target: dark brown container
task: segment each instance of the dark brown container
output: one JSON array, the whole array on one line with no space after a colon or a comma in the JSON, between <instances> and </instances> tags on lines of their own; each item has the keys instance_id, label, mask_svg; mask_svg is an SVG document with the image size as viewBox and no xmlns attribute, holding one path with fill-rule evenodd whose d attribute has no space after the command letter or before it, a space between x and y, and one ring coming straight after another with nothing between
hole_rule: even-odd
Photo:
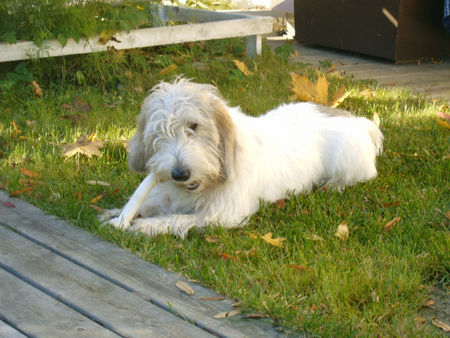
<instances>
[{"instance_id":1,"label":"dark brown container","mask_svg":"<svg viewBox=\"0 0 450 338\"><path fill-rule=\"evenodd\" d=\"M296 39L302 42L340 49L398 61L434 57L441 57L450 55L450 34L446 32L442 26L443 6L444 0L294 0Z\"/></svg>"}]
</instances>

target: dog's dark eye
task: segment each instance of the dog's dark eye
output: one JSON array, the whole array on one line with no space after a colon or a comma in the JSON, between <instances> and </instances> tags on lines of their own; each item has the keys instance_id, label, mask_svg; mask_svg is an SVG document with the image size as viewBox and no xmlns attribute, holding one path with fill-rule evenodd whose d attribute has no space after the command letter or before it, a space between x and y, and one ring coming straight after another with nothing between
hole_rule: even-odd
<instances>
[{"instance_id":1,"label":"dog's dark eye","mask_svg":"<svg viewBox=\"0 0 450 338\"><path fill-rule=\"evenodd\" d=\"M195 132L198 126L198 124L193 122L189 123L188 124L188 128L194 132Z\"/></svg>"}]
</instances>

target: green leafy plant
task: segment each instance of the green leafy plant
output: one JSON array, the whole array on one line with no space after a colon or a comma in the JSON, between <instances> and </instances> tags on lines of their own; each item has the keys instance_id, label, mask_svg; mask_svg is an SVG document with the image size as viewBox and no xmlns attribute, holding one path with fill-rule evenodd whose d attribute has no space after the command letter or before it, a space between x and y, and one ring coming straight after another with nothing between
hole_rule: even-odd
<instances>
[{"instance_id":1,"label":"green leafy plant","mask_svg":"<svg viewBox=\"0 0 450 338\"><path fill-rule=\"evenodd\" d=\"M118 31L127 31L141 27L147 27L152 25L151 8L152 3L144 1L127 1L119 5L115 5L99 0L2 0L0 4L0 15L2 19L0 23L0 42L14 43L21 40L30 40L35 42L38 46L42 46L45 40L56 39L64 46L70 37L78 42L80 38L88 38L98 34L106 38Z\"/></svg>"}]
</instances>

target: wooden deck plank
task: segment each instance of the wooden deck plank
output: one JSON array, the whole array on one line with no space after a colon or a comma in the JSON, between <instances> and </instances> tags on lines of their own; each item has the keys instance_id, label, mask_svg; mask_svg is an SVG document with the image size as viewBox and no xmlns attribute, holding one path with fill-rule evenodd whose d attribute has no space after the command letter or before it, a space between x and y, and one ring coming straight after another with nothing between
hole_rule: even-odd
<instances>
[{"instance_id":1,"label":"wooden deck plank","mask_svg":"<svg viewBox=\"0 0 450 338\"><path fill-rule=\"evenodd\" d=\"M125 285L140 294L151 299L156 303L163 306L168 306L183 316L196 322L203 327L208 328L229 337L256 336L276 336L280 333L266 320L241 320L238 316L226 319L216 319L212 317L218 313L233 310L232 301L228 300L220 301L204 301L199 298L218 296L218 294L195 283L190 283L176 273L169 272L153 264L146 262L134 255L89 233L81 230L51 215L44 215L42 211L21 200L14 198L9 198L5 192L0 191L0 221L8 224L15 229L56 250L63 255L67 255L78 262L119 283ZM186 295L175 287L175 283L180 280L188 282L195 291L195 295ZM17 206L14 208L6 208L3 204L6 200Z\"/></svg>"},{"instance_id":2,"label":"wooden deck plank","mask_svg":"<svg viewBox=\"0 0 450 338\"><path fill-rule=\"evenodd\" d=\"M15 338L24 338L27 337L9 325L4 322L0 319L0 337Z\"/></svg>"},{"instance_id":3,"label":"wooden deck plank","mask_svg":"<svg viewBox=\"0 0 450 338\"><path fill-rule=\"evenodd\" d=\"M58 337L117 337L117 335L54 299L42 292L34 288L20 279L1 269L0 270L0 297L1 301L0 306L0 314L10 322L16 324L18 329L27 334L39 337L47 337L51 336ZM12 332L8 333L3 333L0 324L0 337L11 337ZM52 323L52 329L49 333L47 323ZM15 330L19 336L24 336Z\"/></svg>"},{"instance_id":4,"label":"wooden deck plank","mask_svg":"<svg viewBox=\"0 0 450 338\"><path fill-rule=\"evenodd\" d=\"M0 263L3 269L7 266L11 270L32 281L34 285L60 301L92 319L101 323L112 331L124 336L142 337L155 336L180 337L182 335L200 337L206 337L211 336L204 331L141 298L126 291L65 259L4 227L0 225ZM8 305L2 301L2 311L6 310ZM43 324L53 326L52 321Z\"/></svg>"}]
</instances>

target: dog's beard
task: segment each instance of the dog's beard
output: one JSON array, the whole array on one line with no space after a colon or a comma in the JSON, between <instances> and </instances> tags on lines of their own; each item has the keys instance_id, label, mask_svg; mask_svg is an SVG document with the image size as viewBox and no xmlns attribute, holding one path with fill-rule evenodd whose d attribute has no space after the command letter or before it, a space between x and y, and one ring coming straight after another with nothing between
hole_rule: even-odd
<instances>
[{"instance_id":1,"label":"dog's beard","mask_svg":"<svg viewBox=\"0 0 450 338\"><path fill-rule=\"evenodd\" d=\"M194 140L183 136L175 139L161 139L155 142L155 151L149 160L147 165L150 171L154 172L157 182L170 182L175 185L190 192L194 192L199 193L219 183L222 179L222 174L221 161L217 147L211 142L199 137ZM176 169L186 171L190 174L188 179L182 181L178 181L173 178L173 173Z\"/></svg>"}]
</instances>

